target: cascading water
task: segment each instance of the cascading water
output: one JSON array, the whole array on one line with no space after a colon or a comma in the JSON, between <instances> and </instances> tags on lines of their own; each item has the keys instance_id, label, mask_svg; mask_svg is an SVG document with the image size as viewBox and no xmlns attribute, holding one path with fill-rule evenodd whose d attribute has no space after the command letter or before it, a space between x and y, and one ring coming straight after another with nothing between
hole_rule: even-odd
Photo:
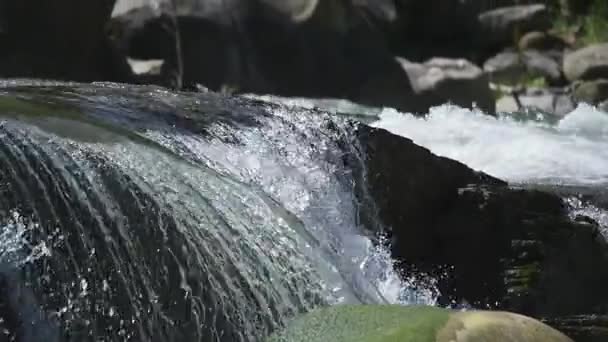
<instances>
[{"instance_id":1,"label":"cascading water","mask_svg":"<svg viewBox=\"0 0 608 342\"><path fill-rule=\"evenodd\" d=\"M229 99L210 94L178 94L155 88L109 85L37 84L19 81L2 83L0 91L0 331L10 339L22 341L127 341L257 341L296 314L320 305L339 303L434 303L435 291L399 280L387 251L374 245L359 222L353 176L342 162L344 154L356 154L356 146L349 146L349 125L337 118L307 110L294 111L245 99Z\"/></svg>"}]
</instances>

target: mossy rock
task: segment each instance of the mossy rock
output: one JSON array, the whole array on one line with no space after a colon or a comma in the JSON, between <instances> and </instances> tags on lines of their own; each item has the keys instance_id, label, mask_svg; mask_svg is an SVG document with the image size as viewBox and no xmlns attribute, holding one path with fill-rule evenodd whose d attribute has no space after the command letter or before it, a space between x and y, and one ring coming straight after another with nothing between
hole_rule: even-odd
<instances>
[{"instance_id":1,"label":"mossy rock","mask_svg":"<svg viewBox=\"0 0 608 342\"><path fill-rule=\"evenodd\" d=\"M473 311L461 312L433 307L384 305L346 305L319 309L295 319L285 330L270 337L266 342L440 342L572 342L572 340L556 330L534 319L507 312Z\"/></svg>"}]
</instances>

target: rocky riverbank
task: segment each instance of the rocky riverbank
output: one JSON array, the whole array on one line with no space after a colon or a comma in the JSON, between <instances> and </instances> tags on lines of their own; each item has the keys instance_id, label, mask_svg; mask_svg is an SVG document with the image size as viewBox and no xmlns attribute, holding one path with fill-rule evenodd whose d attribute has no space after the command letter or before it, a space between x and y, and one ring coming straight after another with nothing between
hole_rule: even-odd
<instances>
[{"instance_id":1,"label":"rocky riverbank","mask_svg":"<svg viewBox=\"0 0 608 342\"><path fill-rule=\"evenodd\" d=\"M117 1L96 0L84 7L71 0L64 0L42 6L32 3L0 2L0 40L5 47L0 54L0 76L46 78L85 81L111 81L160 84L165 86L239 93L257 93L320 98L344 98L366 105L394 107L403 111L425 113L428 107L448 102L467 107L476 106L489 113L534 108L550 113L565 114L580 101L601 104L608 96L608 45L599 43L603 37L594 33L590 17L603 15L608 9L587 0L586 6L565 1L441 1L386 0L380 1L323 0L259 1L186 1L174 6L165 1L154 7L152 2L123 0Z\"/></svg>"}]
</instances>

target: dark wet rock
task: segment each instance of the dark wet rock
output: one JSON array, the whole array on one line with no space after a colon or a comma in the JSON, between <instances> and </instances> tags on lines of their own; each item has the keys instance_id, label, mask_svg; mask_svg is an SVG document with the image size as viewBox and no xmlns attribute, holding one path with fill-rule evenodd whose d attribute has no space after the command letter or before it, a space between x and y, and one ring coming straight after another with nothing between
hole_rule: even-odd
<instances>
[{"instance_id":1,"label":"dark wet rock","mask_svg":"<svg viewBox=\"0 0 608 342\"><path fill-rule=\"evenodd\" d=\"M527 89L522 92L505 95L497 100L496 107L497 112L502 113L510 113L520 111L539 111L542 113L554 114L558 116L563 116L574 110L576 104L569 92L562 89Z\"/></svg>"},{"instance_id":2,"label":"dark wet rock","mask_svg":"<svg viewBox=\"0 0 608 342\"><path fill-rule=\"evenodd\" d=\"M495 108L493 95L487 77L481 69L467 60L461 59L434 58L423 63L414 63L399 57L398 60L408 75L415 93L430 105L442 104L448 102L464 107L470 107L474 104L488 113L494 113Z\"/></svg>"},{"instance_id":3,"label":"dark wet rock","mask_svg":"<svg viewBox=\"0 0 608 342\"><path fill-rule=\"evenodd\" d=\"M304 22L296 24L268 17L266 12L251 11L229 23L223 21L226 17L225 13L177 17L177 23L181 36L181 46L183 69L183 85L188 88L194 88L199 84L215 91L228 90L239 93L256 93L319 98L343 98L367 105L393 107L408 111L424 112L428 108L414 93L407 75L394 58L380 33L372 29L357 7L348 2L320 1L312 17ZM163 75L167 76L163 84L170 84L178 64L176 60L174 34L166 28L172 26L172 20L168 15L159 14L151 9L135 9L113 19L116 44L131 57L142 59L164 59Z\"/></svg>"},{"instance_id":4,"label":"dark wet rock","mask_svg":"<svg viewBox=\"0 0 608 342\"><path fill-rule=\"evenodd\" d=\"M479 19L481 26L483 41L489 46L508 46L517 45L519 36L531 31L545 31L551 27L551 22L548 10L546 6L542 4L534 4L530 5L519 5L499 8L481 13Z\"/></svg>"},{"instance_id":5,"label":"dark wet rock","mask_svg":"<svg viewBox=\"0 0 608 342\"><path fill-rule=\"evenodd\" d=\"M562 50L567 47L566 43L563 39L559 37L546 32L536 31L532 31L534 32L529 32L523 35L519 41L518 47L520 51L527 50L537 50L541 51L552 50Z\"/></svg>"},{"instance_id":6,"label":"dark wet rock","mask_svg":"<svg viewBox=\"0 0 608 342\"><path fill-rule=\"evenodd\" d=\"M94 80L123 81L129 79L129 69L125 59L112 48L105 37L104 27L110 16L114 2L113 0L80 1L76 0L40 1L0 1L2 8L0 21L3 27L2 52L0 52L0 77L25 77L48 78L88 81Z\"/></svg>"},{"instance_id":7,"label":"dark wet rock","mask_svg":"<svg viewBox=\"0 0 608 342\"><path fill-rule=\"evenodd\" d=\"M602 78L608 78L608 43L600 44L591 45L568 54L564 58L563 65L564 73L568 80L572 81L581 80L590 80Z\"/></svg>"},{"instance_id":8,"label":"dark wet rock","mask_svg":"<svg viewBox=\"0 0 608 342\"><path fill-rule=\"evenodd\" d=\"M460 163L433 155L427 150L385 131L362 126L358 133L366 156L367 178L371 195L377 202L380 216L389 229L394 257L401 261L403 269L412 272L419 271L437 275L441 294L440 303L447 304L465 301L477 307L501 308L535 316L550 316L597 312L604 312L608 307L608 247L596 224L571 222L566 206L558 196L539 191L510 188L500 181L483 174L477 173Z\"/></svg>"},{"instance_id":9,"label":"dark wet rock","mask_svg":"<svg viewBox=\"0 0 608 342\"><path fill-rule=\"evenodd\" d=\"M577 101L592 104L598 104L603 101L608 100L608 79L597 79L599 80L585 81L580 82L574 84L573 96Z\"/></svg>"},{"instance_id":10,"label":"dark wet rock","mask_svg":"<svg viewBox=\"0 0 608 342\"><path fill-rule=\"evenodd\" d=\"M602 315L578 315L574 316L561 317L545 319L544 322L558 329L566 334L574 340L578 342L601 342L608 341L608 316Z\"/></svg>"}]
</instances>

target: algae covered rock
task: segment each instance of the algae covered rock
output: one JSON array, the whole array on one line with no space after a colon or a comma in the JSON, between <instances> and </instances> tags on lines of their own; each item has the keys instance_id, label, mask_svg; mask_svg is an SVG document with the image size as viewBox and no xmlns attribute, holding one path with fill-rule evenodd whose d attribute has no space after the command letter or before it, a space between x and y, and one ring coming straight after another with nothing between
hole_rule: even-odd
<instances>
[{"instance_id":1,"label":"algae covered rock","mask_svg":"<svg viewBox=\"0 0 608 342\"><path fill-rule=\"evenodd\" d=\"M477 311L461 312L433 307L384 305L363 305L361 306L336 306L317 310L297 318L284 330L269 338L266 342L319 342L323 341L342 342L487 342L571 342L571 339L554 329L534 319L520 315L504 312Z\"/></svg>"}]
</instances>

